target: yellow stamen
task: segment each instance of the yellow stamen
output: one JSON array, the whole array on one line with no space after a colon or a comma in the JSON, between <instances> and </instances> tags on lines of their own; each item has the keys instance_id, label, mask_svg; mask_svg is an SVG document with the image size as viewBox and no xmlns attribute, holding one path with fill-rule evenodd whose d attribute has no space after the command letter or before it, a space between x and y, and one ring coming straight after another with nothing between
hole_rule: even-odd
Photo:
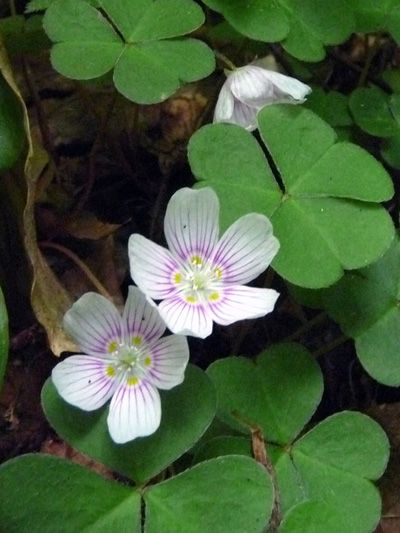
<instances>
[{"instance_id":1,"label":"yellow stamen","mask_svg":"<svg viewBox=\"0 0 400 533\"><path fill-rule=\"evenodd\" d=\"M217 279L221 279L222 275L222 269L218 267L217 266L214 270L215 275Z\"/></svg>"},{"instance_id":2,"label":"yellow stamen","mask_svg":"<svg viewBox=\"0 0 400 533\"><path fill-rule=\"evenodd\" d=\"M127 379L127 385L130 386L134 386L138 384L139 383L139 379L135 376L132 376Z\"/></svg>"},{"instance_id":3,"label":"yellow stamen","mask_svg":"<svg viewBox=\"0 0 400 533\"><path fill-rule=\"evenodd\" d=\"M192 256L191 261L192 265L197 266L201 266L203 263L203 261L201 257L197 255L193 255L195 256Z\"/></svg>"},{"instance_id":4,"label":"yellow stamen","mask_svg":"<svg viewBox=\"0 0 400 533\"><path fill-rule=\"evenodd\" d=\"M131 344L134 346L140 346L142 343L142 338L139 336L133 336L131 340Z\"/></svg>"},{"instance_id":5,"label":"yellow stamen","mask_svg":"<svg viewBox=\"0 0 400 533\"><path fill-rule=\"evenodd\" d=\"M189 303L196 303L197 299L198 298L194 295L189 295L185 298L188 304Z\"/></svg>"},{"instance_id":6,"label":"yellow stamen","mask_svg":"<svg viewBox=\"0 0 400 533\"><path fill-rule=\"evenodd\" d=\"M181 283L183 278L181 273L176 273L173 278L174 283L178 284Z\"/></svg>"},{"instance_id":7,"label":"yellow stamen","mask_svg":"<svg viewBox=\"0 0 400 533\"><path fill-rule=\"evenodd\" d=\"M220 297L220 294L217 292L212 292L209 296L209 300L213 301L217 301Z\"/></svg>"},{"instance_id":8,"label":"yellow stamen","mask_svg":"<svg viewBox=\"0 0 400 533\"><path fill-rule=\"evenodd\" d=\"M109 377L114 377L116 373L115 368L113 366L109 365L106 369L106 375Z\"/></svg>"},{"instance_id":9,"label":"yellow stamen","mask_svg":"<svg viewBox=\"0 0 400 533\"><path fill-rule=\"evenodd\" d=\"M147 356L144 360L145 367L146 366L150 366L152 362L152 360L150 356Z\"/></svg>"},{"instance_id":10,"label":"yellow stamen","mask_svg":"<svg viewBox=\"0 0 400 533\"><path fill-rule=\"evenodd\" d=\"M109 353L113 353L114 352L118 349L118 345L117 341L111 341L108 346L108 348L107 348Z\"/></svg>"}]
</instances>

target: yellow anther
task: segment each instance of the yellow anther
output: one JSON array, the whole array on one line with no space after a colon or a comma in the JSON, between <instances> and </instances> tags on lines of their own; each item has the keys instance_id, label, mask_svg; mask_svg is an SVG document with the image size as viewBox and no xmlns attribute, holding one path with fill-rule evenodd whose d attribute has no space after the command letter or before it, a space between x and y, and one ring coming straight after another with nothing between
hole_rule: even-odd
<instances>
[{"instance_id":1,"label":"yellow anther","mask_svg":"<svg viewBox=\"0 0 400 533\"><path fill-rule=\"evenodd\" d=\"M114 377L116 373L116 371L114 367L110 365L106 367L106 375L109 377Z\"/></svg>"},{"instance_id":2,"label":"yellow anther","mask_svg":"<svg viewBox=\"0 0 400 533\"><path fill-rule=\"evenodd\" d=\"M215 277L218 279L221 279L222 275L222 269L218 267L217 266L214 270Z\"/></svg>"},{"instance_id":3,"label":"yellow anther","mask_svg":"<svg viewBox=\"0 0 400 533\"><path fill-rule=\"evenodd\" d=\"M111 341L109 344L107 349L109 353L113 353L114 352L118 349L118 345L117 341Z\"/></svg>"},{"instance_id":4,"label":"yellow anther","mask_svg":"<svg viewBox=\"0 0 400 533\"><path fill-rule=\"evenodd\" d=\"M135 376L132 376L127 379L127 385L130 386L134 386L138 384L139 383L139 379Z\"/></svg>"},{"instance_id":5,"label":"yellow anther","mask_svg":"<svg viewBox=\"0 0 400 533\"><path fill-rule=\"evenodd\" d=\"M197 299L198 298L194 295L187 295L189 296L185 296L187 297L185 298L188 303L196 303Z\"/></svg>"},{"instance_id":6,"label":"yellow anther","mask_svg":"<svg viewBox=\"0 0 400 533\"><path fill-rule=\"evenodd\" d=\"M217 292L212 292L209 296L209 300L213 301L217 301L220 297L220 294Z\"/></svg>"},{"instance_id":7,"label":"yellow anther","mask_svg":"<svg viewBox=\"0 0 400 533\"><path fill-rule=\"evenodd\" d=\"M197 255L193 255L195 256L192 256L191 261L192 265L197 266L201 266L203 263L203 261L201 257Z\"/></svg>"},{"instance_id":8,"label":"yellow anther","mask_svg":"<svg viewBox=\"0 0 400 533\"><path fill-rule=\"evenodd\" d=\"M183 277L181 273L176 273L175 275L174 273L173 279L174 283L178 284L182 282L183 278Z\"/></svg>"},{"instance_id":9,"label":"yellow anther","mask_svg":"<svg viewBox=\"0 0 400 533\"><path fill-rule=\"evenodd\" d=\"M144 360L145 367L146 366L150 366L152 362L152 360L150 356L147 356Z\"/></svg>"},{"instance_id":10,"label":"yellow anther","mask_svg":"<svg viewBox=\"0 0 400 533\"><path fill-rule=\"evenodd\" d=\"M142 338L139 336L133 336L131 340L131 344L136 347L141 345L142 343Z\"/></svg>"}]
</instances>

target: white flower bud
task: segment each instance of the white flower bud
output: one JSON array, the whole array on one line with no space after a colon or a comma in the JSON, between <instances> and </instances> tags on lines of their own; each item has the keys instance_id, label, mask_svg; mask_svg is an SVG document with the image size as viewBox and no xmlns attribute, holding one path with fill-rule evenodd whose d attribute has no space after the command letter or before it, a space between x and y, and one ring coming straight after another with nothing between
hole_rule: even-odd
<instances>
[{"instance_id":1,"label":"white flower bud","mask_svg":"<svg viewBox=\"0 0 400 533\"><path fill-rule=\"evenodd\" d=\"M306 97L311 91L310 87L294 78L254 65L247 65L229 73L219 95L214 114L214 122L225 122L237 124L249 131L257 129L257 114L264 106L279 103L299 104L304 102Z\"/></svg>"}]
</instances>

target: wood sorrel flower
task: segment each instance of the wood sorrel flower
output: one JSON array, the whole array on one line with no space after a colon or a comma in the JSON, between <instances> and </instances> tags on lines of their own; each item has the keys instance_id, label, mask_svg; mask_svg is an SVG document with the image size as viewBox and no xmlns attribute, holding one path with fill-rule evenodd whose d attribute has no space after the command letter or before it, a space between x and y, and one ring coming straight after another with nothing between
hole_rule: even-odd
<instances>
[{"instance_id":1,"label":"wood sorrel flower","mask_svg":"<svg viewBox=\"0 0 400 533\"><path fill-rule=\"evenodd\" d=\"M60 395L69 403L86 411L98 409L111 399L107 422L111 438L117 443L121 443L152 434L159 427L161 416L160 396L157 389L170 389L182 382L189 357L188 343L185 337L174 335L160 338L165 331L166 327L156 308L148 303L144 295L135 287L130 287L122 317L112 303L101 295L94 293L88 293L82 296L65 315L64 328L76 341L85 354L72 356L57 365L52 371L52 380Z\"/></svg>"},{"instance_id":2,"label":"wood sorrel flower","mask_svg":"<svg viewBox=\"0 0 400 533\"><path fill-rule=\"evenodd\" d=\"M311 92L311 88L294 78L254 65L246 65L230 72L220 92L214 114L214 122L226 122L239 125L250 131L257 129L257 114L260 109L267 105L281 103L299 104L304 102L307 95Z\"/></svg>"},{"instance_id":3,"label":"wood sorrel flower","mask_svg":"<svg viewBox=\"0 0 400 533\"><path fill-rule=\"evenodd\" d=\"M266 269L279 249L279 241L273 236L271 222L263 215L252 213L239 218L219 239L219 201L214 191L208 187L198 191L184 188L176 192L169 201L164 222L164 232L170 251L136 233L129 238L129 253L132 279L149 298L162 301L159 305L160 313L171 332L204 338L211 334L213 321L223 326L242 319L260 317L272 311L279 294L275 290L247 287L243 285L255 278Z\"/></svg>"}]
</instances>

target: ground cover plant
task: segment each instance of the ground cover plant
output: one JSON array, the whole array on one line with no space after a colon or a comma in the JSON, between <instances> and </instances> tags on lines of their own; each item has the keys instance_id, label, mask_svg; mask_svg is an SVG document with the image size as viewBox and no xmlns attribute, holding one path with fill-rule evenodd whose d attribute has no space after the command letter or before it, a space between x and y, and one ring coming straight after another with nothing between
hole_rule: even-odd
<instances>
[{"instance_id":1,"label":"ground cover plant","mask_svg":"<svg viewBox=\"0 0 400 533\"><path fill-rule=\"evenodd\" d=\"M400 301L399 186L400 0L378 2L355 0L252 0L11 0L0 5L0 348L0 529L9 532L75 531L278 533L392 532L400 529Z\"/></svg>"}]
</instances>

